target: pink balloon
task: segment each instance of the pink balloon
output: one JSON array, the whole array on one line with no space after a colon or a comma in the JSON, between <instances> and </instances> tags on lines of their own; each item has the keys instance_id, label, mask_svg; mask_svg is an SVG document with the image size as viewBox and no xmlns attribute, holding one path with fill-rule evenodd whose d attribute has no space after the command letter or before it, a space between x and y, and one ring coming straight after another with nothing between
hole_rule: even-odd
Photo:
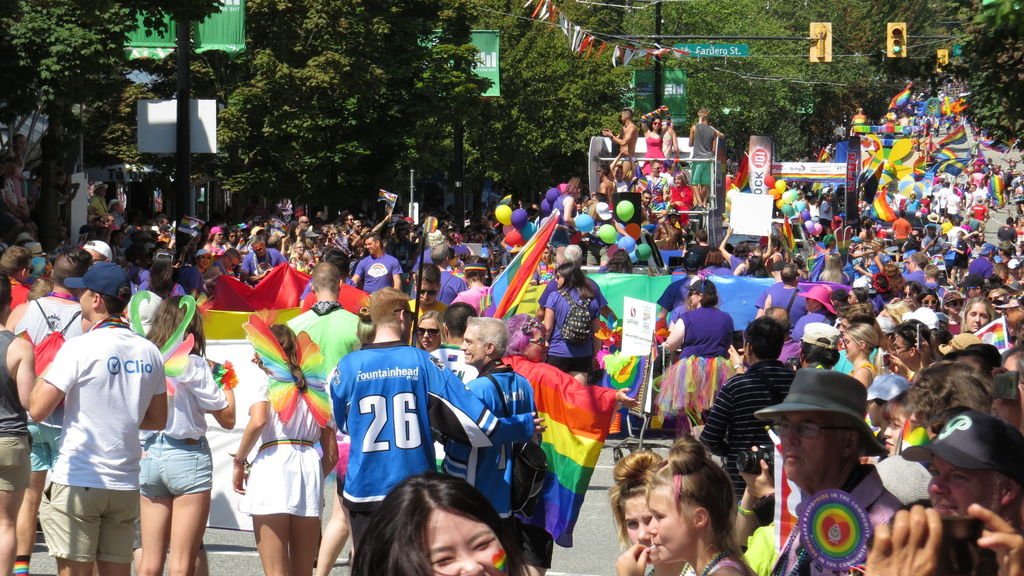
<instances>
[{"instance_id":1,"label":"pink balloon","mask_svg":"<svg viewBox=\"0 0 1024 576\"><path fill-rule=\"evenodd\" d=\"M558 186L559 191L563 193L564 193L567 188L567 183L560 183Z\"/></svg>"},{"instance_id":2,"label":"pink balloon","mask_svg":"<svg viewBox=\"0 0 1024 576\"><path fill-rule=\"evenodd\" d=\"M816 236L822 234L823 230L823 226L819 223L815 223L814 226L814 233Z\"/></svg>"}]
</instances>

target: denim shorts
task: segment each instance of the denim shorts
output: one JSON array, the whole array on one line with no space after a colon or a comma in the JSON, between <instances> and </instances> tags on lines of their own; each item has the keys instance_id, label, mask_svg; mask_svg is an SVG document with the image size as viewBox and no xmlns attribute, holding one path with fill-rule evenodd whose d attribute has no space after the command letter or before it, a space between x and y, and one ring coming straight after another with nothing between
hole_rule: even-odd
<instances>
[{"instance_id":1,"label":"denim shorts","mask_svg":"<svg viewBox=\"0 0 1024 576\"><path fill-rule=\"evenodd\" d=\"M30 459L32 472L51 470L59 454L62 428L30 422L28 427L32 440Z\"/></svg>"},{"instance_id":2,"label":"denim shorts","mask_svg":"<svg viewBox=\"0 0 1024 576\"><path fill-rule=\"evenodd\" d=\"M213 465L211 451L205 437L197 441L175 439L160 433L152 436L144 443L140 475L140 491L143 496L154 499L193 494L211 490Z\"/></svg>"}]
</instances>

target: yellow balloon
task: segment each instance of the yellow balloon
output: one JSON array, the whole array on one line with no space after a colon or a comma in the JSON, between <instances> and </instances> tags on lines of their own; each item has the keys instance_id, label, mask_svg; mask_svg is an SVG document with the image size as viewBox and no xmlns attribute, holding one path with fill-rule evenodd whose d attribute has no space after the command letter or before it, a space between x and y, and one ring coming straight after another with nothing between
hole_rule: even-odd
<instances>
[{"instance_id":1,"label":"yellow balloon","mask_svg":"<svg viewBox=\"0 0 1024 576\"><path fill-rule=\"evenodd\" d=\"M495 210L495 216L498 222L504 225L510 225L511 223L512 210L510 206L506 205L498 205Z\"/></svg>"},{"instance_id":2,"label":"yellow balloon","mask_svg":"<svg viewBox=\"0 0 1024 576\"><path fill-rule=\"evenodd\" d=\"M785 204L785 203L783 200L779 199L776 203L776 207L780 209L781 210Z\"/></svg>"},{"instance_id":3,"label":"yellow balloon","mask_svg":"<svg viewBox=\"0 0 1024 576\"><path fill-rule=\"evenodd\" d=\"M777 179L779 180L776 180L774 188L780 191L781 192L785 192L787 188L787 184L785 180L781 179Z\"/></svg>"},{"instance_id":4,"label":"yellow balloon","mask_svg":"<svg viewBox=\"0 0 1024 576\"><path fill-rule=\"evenodd\" d=\"M774 188L769 189L769 191L772 196L776 201L780 200L781 197L783 193L784 192L776 187Z\"/></svg>"}]
</instances>

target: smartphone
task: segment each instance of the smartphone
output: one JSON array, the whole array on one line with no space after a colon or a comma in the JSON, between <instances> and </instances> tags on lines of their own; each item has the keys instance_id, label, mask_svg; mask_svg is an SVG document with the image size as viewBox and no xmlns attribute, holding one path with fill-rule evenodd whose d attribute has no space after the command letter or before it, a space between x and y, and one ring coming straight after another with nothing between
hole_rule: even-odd
<instances>
[{"instance_id":1,"label":"smartphone","mask_svg":"<svg viewBox=\"0 0 1024 576\"><path fill-rule=\"evenodd\" d=\"M946 576L967 576L998 573L998 566L994 551L978 548L977 541L982 535L983 525L980 520L965 516L948 516L942 518L943 531L938 574Z\"/></svg>"}]
</instances>

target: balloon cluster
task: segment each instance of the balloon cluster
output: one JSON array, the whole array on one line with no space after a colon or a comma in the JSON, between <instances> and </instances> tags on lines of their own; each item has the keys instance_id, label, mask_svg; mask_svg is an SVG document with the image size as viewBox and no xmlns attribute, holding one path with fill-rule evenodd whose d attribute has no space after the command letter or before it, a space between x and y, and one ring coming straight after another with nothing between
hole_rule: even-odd
<instances>
[{"instance_id":1,"label":"balloon cluster","mask_svg":"<svg viewBox=\"0 0 1024 576\"><path fill-rule=\"evenodd\" d=\"M809 235L818 236L824 231L821 224L812 220L807 202L801 198L797 190L789 189L786 181L781 179L777 180L772 179L772 185L770 192L776 201L776 206L785 218L792 220L797 219L802 222L805 230Z\"/></svg>"}]
</instances>

